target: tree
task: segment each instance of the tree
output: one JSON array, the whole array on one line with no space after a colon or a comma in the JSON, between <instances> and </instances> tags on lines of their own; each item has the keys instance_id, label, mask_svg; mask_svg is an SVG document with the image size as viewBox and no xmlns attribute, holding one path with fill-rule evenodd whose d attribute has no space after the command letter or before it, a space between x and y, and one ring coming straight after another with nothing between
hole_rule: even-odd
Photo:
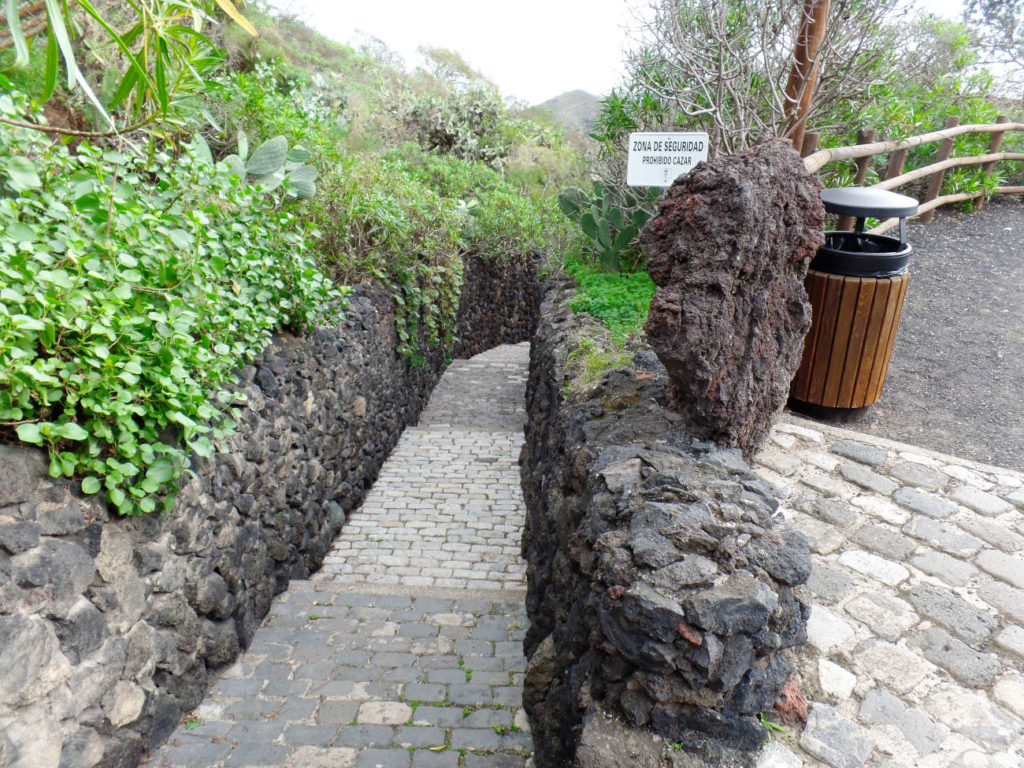
<instances>
[{"instance_id":1,"label":"tree","mask_svg":"<svg viewBox=\"0 0 1024 768\"><path fill-rule=\"evenodd\" d=\"M786 124L795 100L802 99L806 87L813 88L808 124L837 102L861 99L871 85L883 80L890 68L889 52L897 45L897 25L884 23L898 15L898 0L832 0L826 23L829 31L810 66L795 83L790 81L796 46L805 15L805 0L655 0L654 15L643 26L640 46L627 55L628 83L624 92L612 97L626 102L615 107L640 129L689 127L710 133L712 154L738 152L764 136L787 136L796 126ZM812 83L811 73L816 70L818 79Z\"/></svg>"},{"instance_id":2,"label":"tree","mask_svg":"<svg viewBox=\"0 0 1024 768\"><path fill-rule=\"evenodd\" d=\"M990 63L1002 64L1018 72L1024 72L1024 0L967 0L963 16L964 20L975 28L978 34L977 45L990 56Z\"/></svg>"}]
</instances>

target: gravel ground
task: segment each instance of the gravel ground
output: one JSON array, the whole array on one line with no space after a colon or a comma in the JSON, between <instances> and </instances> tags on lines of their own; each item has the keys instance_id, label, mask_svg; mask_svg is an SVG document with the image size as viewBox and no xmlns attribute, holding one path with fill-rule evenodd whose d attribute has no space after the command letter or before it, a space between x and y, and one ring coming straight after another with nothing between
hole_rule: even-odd
<instances>
[{"instance_id":1,"label":"gravel ground","mask_svg":"<svg viewBox=\"0 0 1024 768\"><path fill-rule=\"evenodd\" d=\"M911 280L882 399L869 408L826 412L794 406L796 410L819 420L973 460L1017 470L1024 469L1024 203L1002 199L989 202L981 212L970 214L940 210L932 224L909 223L908 238L914 248L911 264Z\"/></svg>"}]
</instances>

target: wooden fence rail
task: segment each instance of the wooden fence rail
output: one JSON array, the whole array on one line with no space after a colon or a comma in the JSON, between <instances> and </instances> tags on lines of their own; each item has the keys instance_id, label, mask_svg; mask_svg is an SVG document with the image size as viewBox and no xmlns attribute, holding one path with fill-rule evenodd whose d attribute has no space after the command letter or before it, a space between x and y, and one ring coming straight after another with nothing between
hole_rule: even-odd
<instances>
[{"instance_id":1,"label":"wooden fence rail","mask_svg":"<svg viewBox=\"0 0 1024 768\"><path fill-rule=\"evenodd\" d=\"M959 117L950 117L944 129L899 140L875 141L875 131L861 130L856 145L814 151L820 137L816 134L809 133L804 136L803 149L805 167L812 173L817 172L829 163L847 160L857 160L856 184L862 184L866 176L869 158L882 154L890 154L884 180L872 186L879 189L891 190L913 181L930 178L916 218L922 221L930 221L936 208L949 203L977 200L980 207L987 194L1024 194L1024 186L1006 186L991 190L940 195L944 174L948 169L980 164L984 173L989 175L999 161L1024 161L1024 153L998 151L1006 131L1024 131L1024 123L1012 122L1005 116L999 116L997 123L959 125ZM992 133L987 154L963 157L950 157L956 137L967 134ZM908 149L934 142L941 142L935 163L907 172L903 171ZM883 233L898 225L898 219L888 219L869 232L876 234ZM838 229L849 229L853 224L844 217L839 222Z\"/></svg>"}]
</instances>

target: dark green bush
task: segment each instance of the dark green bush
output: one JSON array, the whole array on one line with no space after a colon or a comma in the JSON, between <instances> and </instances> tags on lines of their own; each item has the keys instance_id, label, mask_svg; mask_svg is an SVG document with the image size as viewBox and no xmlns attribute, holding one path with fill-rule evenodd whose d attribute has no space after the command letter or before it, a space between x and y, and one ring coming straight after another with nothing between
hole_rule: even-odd
<instances>
[{"instance_id":1,"label":"dark green bush","mask_svg":"<svg viewBox=\"0 0 1024 768\"><path fill-rule=\"evenodd\" d=\"M234 380L232 372L260 353L281 325L299 328L320 321L340 295L319 272L305 247L305 233L292 212L258 189L186 152L177 160L159 152L148 166L131 155L82 144L73 152L30 131L2 127L0 137L0 363L0 425L24 441L49 448L51 475L80 476L85 493L105 492L108 499L125 515L153 511L161 493L165 510L173 506L174 483L188 467L190 451L205 457L215 450L211 441L232 429L229 406L237 399L224 388ZM0 95L0 113L16 117L25 108L16 95Z\"/></svg>"}]
</instances>

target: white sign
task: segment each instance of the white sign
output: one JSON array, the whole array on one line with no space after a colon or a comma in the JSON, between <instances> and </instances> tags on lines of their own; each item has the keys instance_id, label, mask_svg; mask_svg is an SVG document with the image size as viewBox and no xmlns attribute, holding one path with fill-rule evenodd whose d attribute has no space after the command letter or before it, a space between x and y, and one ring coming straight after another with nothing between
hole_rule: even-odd
<instances>
[{"instance_id":1,"label":"white sign","mask_svg":"<svg viewBox=\"0 0 1024 768\"><path fill-rule=\"evenodd\" d=\"M627 176L627 185L645 187L669 187L678 177L687 173L698 163L708 158L708 133L649 133L633 132L629 137Z\"/></svg>"}]
</instances>

